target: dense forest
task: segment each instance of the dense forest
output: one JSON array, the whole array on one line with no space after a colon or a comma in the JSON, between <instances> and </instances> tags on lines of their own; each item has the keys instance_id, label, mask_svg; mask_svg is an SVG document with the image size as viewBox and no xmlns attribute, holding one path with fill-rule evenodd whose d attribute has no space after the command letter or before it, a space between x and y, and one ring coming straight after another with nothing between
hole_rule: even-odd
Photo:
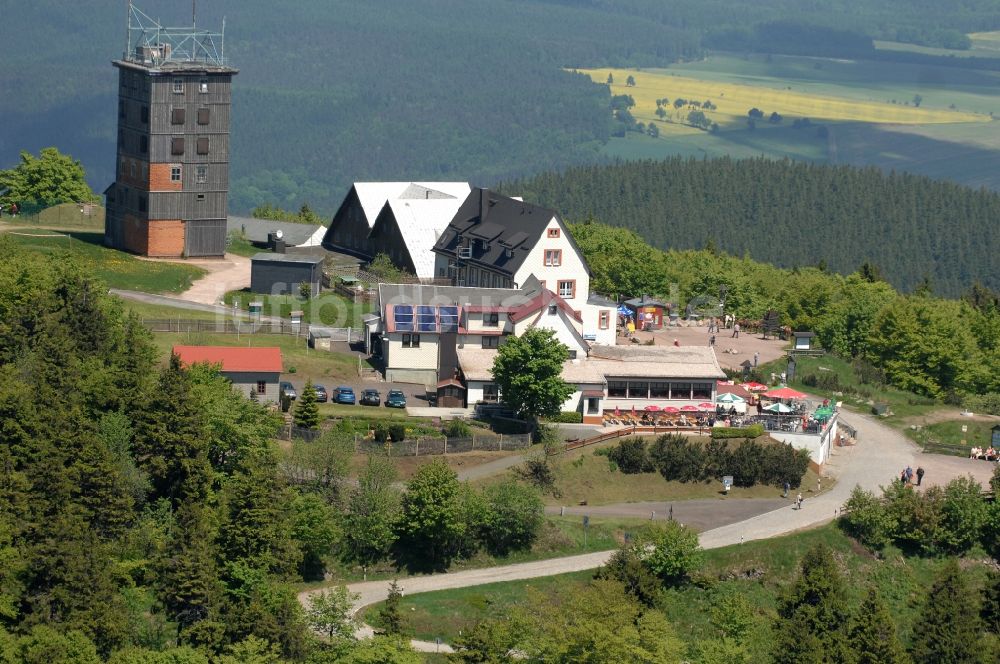
<instances>
[{"instance_id":1,"label":"dense forest","mask_svg":"<svg viewBox=\"0 0 1000 664\"><path fill-rule=\"evenodd\" d=\"M976 282L1000 290L1000 194L973 190L959 185L906 174L883 174L879 169L816 165L761 159L678 159L632 162L604 166L574 167L560 174L546 174L501 186L504 191L555 208L571 220L582 221L591 217L608 224L634 230L655 248L690 249L712 246L731 254L744 255L785 268L820 265L834 272L849 274L865 263L876 265L887 282L906 292L927 284L934 293L956 297Z\"/></svg>"},{"instance_id":2,"label":"dense forest","mask_svg":"<svg viewBox=\"0 0 1000 664\"><path fill-rule=\"evenodd\" d=\"M296 210L304 201L323 214L331 214L353 180L453 179L487 183L593 161L608 138L607 89L561 68L593 66L654 66L701 56L705 47L754 49L759 28L794 15L809 40L768 39L768 49L783 45L798 53L812 42L818 54L829 52L829 37L850 33L852 45L877 37L940 44L940 35L1000 27L993 2L971 0L958 7L921 0L845 0L806 7L794 0L772 0L736 4L719 0L647 0L570 2L542 0L437 0L415 3L392 0L376 3L302 1L289 4L249 0L217 0L198 4L198 26L215 29L227 17L226 55L241 72L235 80L231 152L231 209L244 213L265 202ZM109 63L124 47L124 4L85 0L70 5L50 0L6 6L4 39L0 41L0 79L5 83L0 108L5 130L0 136L0 167L12 166L18 152L55 145L83 160L94 191L102 191L113 175L116 73ZM188 23L187 4L150 0L138 6L170 26Z\"/></svg>"},{"instance_id":3,"label":"dense forest","mask_svg":"<svg viewBox=\"0 0 1000 664\"><path fill-rule=\"evenodd\" d=\"M865 262L857 272L844 277L813 266L789 270L721 253L717 249L662 251L651 247L632 231L590 221L572 225L573 236L588 260L592 273L591 288L608 294L633 296L642 293L654 294L683 307L689 302L717 303L720 287L726 286L726 310L740 317L759 321L769 309L778 312L783 325L816 332L823 347L856 363L876 383L895 385L905 390L955 403L992 392L992 403L1000 403L1000 297L1000 293L975 285L958 300L933 297L927 288L921 288L911 295L901 295L882 279L878 267Z\"/></svg>"}]
</instances>

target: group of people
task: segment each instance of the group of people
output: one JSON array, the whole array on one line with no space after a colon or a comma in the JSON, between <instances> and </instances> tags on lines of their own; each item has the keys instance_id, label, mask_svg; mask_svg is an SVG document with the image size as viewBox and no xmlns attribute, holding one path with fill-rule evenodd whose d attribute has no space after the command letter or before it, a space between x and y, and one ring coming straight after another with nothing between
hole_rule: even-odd
<instances>
[{"instance_id":1,"label":"group of people","mask_svg":"<svg viewBox=\"0 0 1000 664\"><path fill-rule=\"evenodd\" d=\"M900 473L900 482L904 485L908 485L913 484L914 473L917 479L916 486L921 486L925 472L922 467L918 467L915 472L909 465Z\"/></svg>"},{"instance_id":2,"label":"group of people","mask_svg":"<svg viewBox=\"0 0 1000 664\"><path fill-rule=\"evenodd\" d=\"M984 449L979 447L973 447L970 452L970 459L984 459L988 461L996 461L1000 460L1000 454L994 448L990 447Z\"/></svg>"},{"instance_id":3,"label":"group of people","mask_svg":"<svg viewBox=\"0 0 1000 664\"><path fill-rule=\"evenodd\" d=\"M12 217L16 217L20 211L18 205L15 203L11 203L9 207L5 210ZM5 211L4 205L0 203L0 217L2 217Z\"/></svg>"}]
</instances>

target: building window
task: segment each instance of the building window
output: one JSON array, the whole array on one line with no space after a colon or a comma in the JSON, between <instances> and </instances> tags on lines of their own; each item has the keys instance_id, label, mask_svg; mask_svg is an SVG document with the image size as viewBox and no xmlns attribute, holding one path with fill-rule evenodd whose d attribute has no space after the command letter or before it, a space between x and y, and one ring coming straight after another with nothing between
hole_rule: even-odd
<instances>
[{"instance_id":1,"label":"building window","mask_svg":"<svg viewBox=\"0 0 1000 664\"><path fill-rule=\"evenodd\" d=\"M577 355L578 351L576 350L568 350L568 359L573 360L577 359Z\"/></svg>"},{"instance_id":2,"label":"building window","mask_svg":"<svg viewBox=\"0 0 1000 664\"><path fill-rule=\"evenodd\" d=\"M644 399L648 398L649 392L649 382L636 382L628 381L628 398L640 398Z\"/></svg>"},{"instance_id":3,"label":"building window","mask_svg":"<svg viewBox=\"0 0 1000 664\"><path fill-rule=\"evenodd\" d=\"M140 154L148 154L148 144L149 140L147 135L141 135L139 142Z\"/></svg>"},{"instance_id":4,"label":"building window","mask_svg":"<svg viewBox=\"0 0 1000 664\"><path fill-rule=\"evenodd\" d=\"M671 399L691 399L691 383L671 383Z\"/></svg>"},{"instance_id":5,"label":"building window","mask_svg":"<svg viewBox=\"0 0 1000 664\"><path fill-rule=\"evenodd\" d=\"M544 265L548 267L554 267L561 266L561 260L562 250L545 250L544 259Z\"/></svg>"},{"instance_id":6,"label":"building window","mask_svg":"<svg viewBox=\"0 0 1000 664\"><path fill-rule=\"evenodd\" d=\"M419 348L420 344L420 334L402 334L402 346L405 348Z\"/></svg>"},{"instance_id":7,"label":"building window","mask_svg":"<svg viewBox=\"0 0 1000 664\"><path fill-rule=\"evenodd\" d=\"M547 230L547 238L560 238L560 228L551 228Z\"/></svg>"},{"instance_id":8,"label":"building window","mask_svg":"<svg viewBox=\"0 0 1000 664\"><path fill-rule=\"evenodd\" d=\"M499 314L496 312L490 312L485 315L484 320L484 325L488 327L497 327L499 324Z\"/></svg>"},{"instance_id":9,"label":"building window","mask_svg":"<svg viewBox=\"0 0 1000 664\"><path fill-rule=\"evenodd\" d=\"M600 398L590 397L587 400L587 414L595 414L599 413L599 406Z\"/></svg>"},{"instance_id":10,"label":"building window","mask_svg":"<svg viewBox=\"0 0 1000 664\"><path fill-rule=\"evenodd\" d=\"M670 384L667 382L651 382L649 388L649 398L654 399L668 399L670 396Z\"/></svg>"},{"instance_id":11,"label":"building window","mask_svg":"<svg viewBox=\"0 0 1000 664\"><path fill-rule=\"evenodd\" d=\"M207 166L196 166L196 183L201 184L205 184L207 181Z\"/></svg>"},{"instance_id":12,"label":"building window","mask_svg":"<svg viewBox=\"0 0 1000 664\"><path fill-rule=\"evenodd\" d=\"M171 111L171 124L176 125L183 125L185 122L185 108L173 108Z\"/></svg>"},{"instance_id":13,"label":"building window","mask_svg":"<svg viewBox=\"0 0 1000 664\"><path fill-rule=\"evenodd\" d=\"M135 178L137 173L136 165L136 161L130 161L129 165L130 167L130 177Z\"/></svg>"},{"instance_id":14,"label":"building window","mask_svg":"<svg viewBox=\"0 0 1000 664\"><path fill-rule=\"evenodd\" d=\"M195 199L199 202L203 202L207 199L206 198L205 194L197 194Z\"/></svg>"},{"instance_id":15,"label":"building window","mask_svg":"<svg viewBox=\"0 0 1000 664\"><path fill-rule=\"evenodd\" d=\"M209 155L209 137L199 137L197 140L197 155Z\"/></svg>"},{"instance_id":16,"label":"building window","mask_svg":"<svg viewBox=\"0 0 1000 664\"><path fill-rule=\"evenodd\" d=\"M197 123L200 125L208 125L210 120L210 108L199 108L197 114Z\"/></svg>"},{"instance_id":17,"label":"building window","mask_svg":"<svg viewBox=\"0 0 1000 664\"><path fill-rule=\"evenodd\" d=\"M499 337L495 336L483 336L482 338L481 347L484 349L495 349L499 347Z\"/></svg>"},{"instance_id":18,"label":"building window","mask_svg":"<svg viewBox=\"0 0 1000 664\"><path fill-rule=\"evenodd\" d=\"M120 161L120 165L119 174L123 177L124 177L126 173L126 160L122 157Z\"/></svg>"},{"instance_id":19,"label":"building window","mask_svg":"<svg viewBox=\"0 0 1000 664\"><path fill-rule=\"evenodd\" d=\"M572 299L575 295L575 280L558 281L558 293L560 297L567 299Z\"/></svg>"},{"instance_id":20,"label":"building window","mask_svg":"<svg viewBox=\"0 0 1000 664\"><path fill-rule=\"evenodd\" d=\"M615 398L625 398L627 395L627 381L608 381L608 396Z\"/></svg>"},{"instance_id":21,"label":"building window","mask_svg":"<svg viewBox=\"0 0 1000 664\"><path fill-rule=\"evenodd\" d=\"M694 383L692 386L692 400L711 400L712 396L712 385L709 383Z\"/></svg>"},{"instance_id":22,"label":"building window","mask_svg":"<svg viewBox=\"0 0 1000 664\"><path fill-rule=\"evenodd\" d=\"M183 137L173 137L171 140L171 155L184 155L185 150L184 139Z\"/></svg>"},{"instance_id":23,"label":"building window","mask_svg":"<svg viewBox=\"0 0 1000 664\"><path fill-rule=\"evenodd\" d=\"M483 401L487 403L499 403L499 390L498 385L492 383L488 383L483 385Z\"/></svg>"},{"instance_id":24,"label":"building window","mask_svg":"<svg viewBox=\"0 0 1000 664\"><path fill-rule=\"evenodd\" d=\"M199 82L199 93L209 93L209 85L208 80L202 78Z\"/></svg>"},{"instance_id":25,"label":"building window","mask_svg":"<svg viewBox=\"0 0 1000 664\"><path fill-rule=\"evenodd\" d=\"M139 212L143 213L147 212L148 208L148 198L144 195L140 195L138 198L138 208Z\"/></svg>"},{"instance_id":26,"label":"building window","mask_svg":"<svg viewBox=\"0 0 1000 664\"><path fill-rule=\"evenodd\" d=\"M599 314L599 329L605 330L610 328L610 312L601 310Z\"/></svg>"},{"instance_id":27,"label":"building window","mask_svg":"<svg viewBox=\"0 0 1000 664\"><path fill-rule=\"evenodd\" d=\"M551 315L556 315L558 312L558 305L556 304L550 304L548 307L548 314Z\"/></svg>"},{"instance_id":28,"label":"building window","mask_svg":"<svg viewBox=\"0 0 1000 664\"><path fill-rule=\"evenodd\" d=\"M184 94L184 79L173 79L172 89L174 93Z\"/></svg>"},{"instance_id":29,"label":"building window","mask_svg":"<svg viewBox=\"0 0 1000 664\"><path fill-rule=\"evenodd\" d=\"M148 124L150 120L149 110L148 106L143 105L141 108L141 122L144 124Z\"/></svg>"},{"instance_id":30,"label":"building window","mask_svg":"<svg viewBox=\"0 0 1000 664\"><path fill-rule=\"evenodd\" d=\"M126 111L125 102L121 99L118 104L118 115L119 119L126 119Z\"/></svg>"},{"instance_id":31,"label":"building window","mask_svg":"<svg viewBox=\"0 0 1000 664\"><path fill-rule=\"evenodd\" d=\"M171 166L170 174L170 178L171 182L181 182L182 176L182 170L180 165L175 166Z\"/></svg>"},{"instance_id":32,"label":"building window","mask_svg":"<svg viewBox=\"0 0 1000 664\"><path fill-rule=\"evenodd\" d=\"M266 393L266 381L257 381L256 386L256 393L262 395Z\"/></svg>"}]
</instances>

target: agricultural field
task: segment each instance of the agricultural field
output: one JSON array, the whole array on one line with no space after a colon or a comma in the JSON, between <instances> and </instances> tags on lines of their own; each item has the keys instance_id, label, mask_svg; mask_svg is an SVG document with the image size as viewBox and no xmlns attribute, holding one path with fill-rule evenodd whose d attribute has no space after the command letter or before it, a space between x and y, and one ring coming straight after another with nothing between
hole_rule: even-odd
<instances>
[{"instance_id":1,"label":"agricultural field","mask_svg":"<svg viewBox=\"0 0 1000 664\"><path fill-rule=\"evenodd\" d=\"M704 157L729 155L737 158L765 156L823 163L874 165L886 169L903 170L973 186L1000 189L1000 175L993 166L1000 158L1000 125L992 118L1000 116L1000 72L888 62L876 62L793 56L740 55L714 53L701 60L648 70L600 69L580 70L597 83L605 85L609 73L613 76L612 95L630 94L637 104L630 110L638 122L653 123L661 131L657 139L630 131L625 137L613 137L601 152L607 157L623 159L656 159L674 155ZM690 111L699 110L719 128L711 133L684 124ZM1000 49L1000 33L973 35L974 50ZM676 98L710 103L716 108L674 108ZM753 131L747 127L747 113L752 107L764 112ZM663 116L658 118L656 99L667 99ZM773 111L782 116L780 124L767 122ZM635 86L626 86L629 75L635 78Z\"/></svg>"}]
</instances>

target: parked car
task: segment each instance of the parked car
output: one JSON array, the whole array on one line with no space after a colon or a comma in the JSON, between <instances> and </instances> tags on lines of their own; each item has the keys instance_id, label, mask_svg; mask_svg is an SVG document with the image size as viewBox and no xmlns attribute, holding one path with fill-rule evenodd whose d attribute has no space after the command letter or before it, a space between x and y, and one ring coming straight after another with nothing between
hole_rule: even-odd
<instances>
[{"instance_id":1,"label":"parked car","mask_svg":"<svg viewBox=\"0 0 1000 664\"><path fill-rule=\"evenodd\" d=\"M404 393L399 390L390 390L387 394L385 402L385 406L391 408L406 408L406 399Z\"/></svg>"},{"instance_id":2,"label":"parked car","mask_svg":"<svg viewBox=\"0 0 1000 664\"><path fill-rule=\"evenodd\" d=\"M279 395L286 395L289 399L293 401L297 399L297 393L292 383L285 381L281 381L279 384Z\"/></svg>"},{"instance_id":3,"label":"parked car","mask_svg":"<svg viewBox=\"0 0 1000 664\"><path fill-rule=\"evenodd\" d=\"M314 389L316 396L316 402L327 402L328 396L325 386L321 385L314 385Z\"/></svg>"},{"instance_id":4,"label":"parked car","mask_svg":"<svg viewBox=\"0 0 1000 664\"><path fill-rule=\"evenodd\" d=\"M334 392L333 400L335 403L342 404L353 405L356 403L356 399L354 391L352 387L344 386L338 386Z\"/></svg>"},{"instance_id":5,"label":"parked car","mask_svg":"<svg viewBox=\"0 0 1000 664\"><path fill-rule=\"evenodd\" d=\"M380 405L381 401L380 393L374 389L366 389L362 391L359 401L360 405L376 406L376 407Z\"/></svg>"}]
</instances>

